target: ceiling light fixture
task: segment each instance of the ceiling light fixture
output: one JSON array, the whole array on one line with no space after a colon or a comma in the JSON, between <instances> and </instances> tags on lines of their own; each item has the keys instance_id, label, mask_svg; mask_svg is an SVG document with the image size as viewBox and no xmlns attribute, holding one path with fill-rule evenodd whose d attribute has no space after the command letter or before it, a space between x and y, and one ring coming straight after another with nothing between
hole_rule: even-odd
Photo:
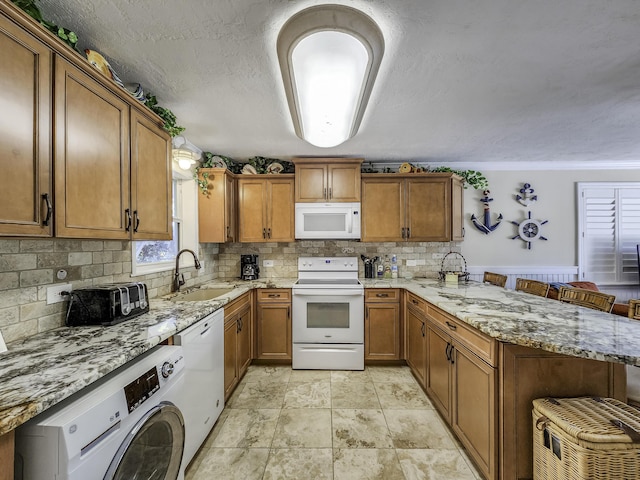
<instances>
[{"instance_id":1,"label":"ceiling light fixture","mask_svg":"<svg viewBox=\"0 0 640 480\"><path fill-rule=\"evenodd\" d=\"M384 41L381 30L371 18L356 9L339 5L320 5L305 9L290 18L281 29L277 43L277 51L288 103L297 136L318 147L331 147L339 145L356 134L362 120L384 52Z\"/></svg>"}]
</instances>

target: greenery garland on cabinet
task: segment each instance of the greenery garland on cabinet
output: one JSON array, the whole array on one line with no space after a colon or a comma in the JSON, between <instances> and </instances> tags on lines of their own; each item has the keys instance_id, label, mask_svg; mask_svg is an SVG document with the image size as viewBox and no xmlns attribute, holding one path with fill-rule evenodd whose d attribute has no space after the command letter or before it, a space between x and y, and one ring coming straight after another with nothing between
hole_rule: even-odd
<instances>
[{"instance_id":1,"label":"greenery garland on cabinet","mask_svg":"<svg viewBox=\"0 0 640 480\"><path fill-rule=\"evenodd\" d=\"M44 18L39 8L36 4L36 0L12 0L13 3L24 11L47 29L56 35L68 45L77 52L80 53L77 47L78 38L76 33L64 27L60 27L52 22L45 19Z\"/></svg>"}]
</instances>

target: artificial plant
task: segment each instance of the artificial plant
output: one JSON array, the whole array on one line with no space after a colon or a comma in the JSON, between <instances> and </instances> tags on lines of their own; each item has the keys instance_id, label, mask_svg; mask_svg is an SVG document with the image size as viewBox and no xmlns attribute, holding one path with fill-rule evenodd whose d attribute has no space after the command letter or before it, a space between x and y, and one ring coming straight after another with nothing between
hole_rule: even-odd
<instances>
[{"instance_id":1,"label":"artificial plant","mask_svg":"<svg viewBox=\"0 0 640 480\"><path fill-rule=\"evenodd\" d=\"M176 124L176 117L170 109L159 106L156 97L150 93L145 94L145 105L164 120L163 128L173 137L177 136L185 130L185 128Z\"/></svg>"},{"instance_id":2,"label":"artificial plant","mask_svg":"<svg viewBox=\"0 0 640 480\"><path fill-rule=\"evenodd\" d=\"M45 19L44 18L39 8L36 4L36 0L12 0L12 2L50 31L56 35L76 51L80 53L77 47L78 38L75 32L71 31L65 27L61 27L52 22Z\"/></svg>"}]
</instances>

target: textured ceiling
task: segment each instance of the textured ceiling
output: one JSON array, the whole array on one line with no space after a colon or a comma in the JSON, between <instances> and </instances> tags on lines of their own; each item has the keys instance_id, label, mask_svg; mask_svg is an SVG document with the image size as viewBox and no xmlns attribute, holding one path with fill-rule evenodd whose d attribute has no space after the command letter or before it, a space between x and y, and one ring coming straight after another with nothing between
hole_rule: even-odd
<instances>
[{"instance_id":1,"label":"textured ceiling","mask_svg":"<svg viewBox=\"0 0 640 480\"><path fill-rule=\"evenodd\" d=\"M543 162L601 162L607 165L640 165L640 2L636 0L486 0L344 0L335 2L358 8L375 19L385 34L386 49L378 79L358 135L340 146L328 149L315 148L296 137L289 115L276 56L276 38L281 25L295 12L320 2L309 0L39 0L44 16L79 33L79 48L92 48L104 54L124 82L139 82L177 115L179 124L186 126L185 136L201 149L241 159L258 155L285 159L294 156L362 156L371 161L409 160L430 165L486 165L490 162L517 162L524 168Z\"/></svg>"}]
</instances>

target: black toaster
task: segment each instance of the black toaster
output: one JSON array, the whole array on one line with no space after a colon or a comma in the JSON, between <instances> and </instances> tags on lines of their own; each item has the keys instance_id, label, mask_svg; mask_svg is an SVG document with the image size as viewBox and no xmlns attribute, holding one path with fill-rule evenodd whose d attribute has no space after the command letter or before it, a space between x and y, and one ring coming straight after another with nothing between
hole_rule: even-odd
<instances>
[{"instance_id":1,"label":"black toaster","mask_svg":"<svg viewBox=\"0 0 640 480\"><path fill-rule=\"evenodd\" d=\"M67 326L98 325L113 325L143 314L149 311L149 304L146 284L139 282L117 283L76 289L70 292L70 297L66 320Z\"/></svg>"}]
</instances>

